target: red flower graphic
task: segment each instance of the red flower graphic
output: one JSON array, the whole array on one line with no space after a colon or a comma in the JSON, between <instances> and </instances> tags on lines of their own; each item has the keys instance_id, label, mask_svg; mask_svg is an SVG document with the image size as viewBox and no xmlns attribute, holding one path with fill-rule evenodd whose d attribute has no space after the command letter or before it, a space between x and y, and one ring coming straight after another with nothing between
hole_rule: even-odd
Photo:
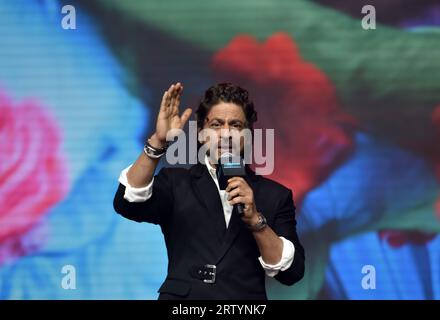
<instances>
[{"instance_id":1,"label":"red flower graphic","mask_svg":"<svg viewBox=\"0 0 440 320\"><path fill-rule=\"evenodd\" d=\"M213 60L214 71L218 80L238 83L249 90L258 109L258 123L264 128L275 128L275 168L271 177L294 190L296 202L300 202L308 191L316 187L328 177L334 169L346 160L355 145L352 136L357 122L341 110L334 87L329 79L319 68L303 59L291 38L285 32L272 35L266 42L260 44L252 37L245 35L237 37L223 49L216 54Z\"/></svg>"},{"instance_id":2,"label":"red flower graphic","mask_svg":"<svg viewBox=\"0 0 440 320\"><path fill-rule=\"evenodd\" d=\"M4 93L0 92L0 250L0 263L12 255L16 256L24 254L26 250L20 242L20 238L34 227L53 205L60 201L68 190L68 179L64 159L60 152L60 132L56 125L56 121L49 115L46 109L34 101L30 100L14 105Z\"/></svg>"},{"instance_id":3,"label":"red flower graphic","mask_svg":"<svg viewBox=\"0 0 440 320\"><path fill-rule=\"evenodd\" d=\"M422 245L430 241L436 237L436 234L432 234L419 231L415 230L407 230L403 231L399 230L380 230L379 233L380 238L386 240L391 247L398 248L409 242L409 243L417 245Z\"/></svg>"}]
</instances>

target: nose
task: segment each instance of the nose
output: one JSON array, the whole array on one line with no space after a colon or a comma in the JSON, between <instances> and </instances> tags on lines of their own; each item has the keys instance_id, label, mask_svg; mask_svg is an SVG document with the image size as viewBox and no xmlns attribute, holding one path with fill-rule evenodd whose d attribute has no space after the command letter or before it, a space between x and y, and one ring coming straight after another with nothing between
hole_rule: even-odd
<instances>
[{"instance_id":1,"label":"nose","mask_svg":"<svg viewBox=\"0 0 440 320\"><path fill-rule=\"evenodd\" d=\"M228 124L225 124L220 131L220 142L219 140L220 145L223 143L229 145L230 141L231 141L232 137L231 131Z\"/></svg>"},{"instance_id":2,"label":"nose","mask_svg":"<svg viewBox=\"0 0 440 320\"><path fill-rule=\"evenodd\" d=\"M223 125L220 131L220 140L223 141L227 142L231 140L232 138L232 131L228 124L224 124L226 125Z\"/></svg>"},{"instance_id":3,"label":"nose","mask_svg":"<svg viewBox=\"0 0 440 320\"><path fill-rule=\"evenodd\" d=\"M231 129L228 124L224 124L226 125L223 125L220 131L220 135L223 136L231 136Z\"/></svg>"}]
</instances>

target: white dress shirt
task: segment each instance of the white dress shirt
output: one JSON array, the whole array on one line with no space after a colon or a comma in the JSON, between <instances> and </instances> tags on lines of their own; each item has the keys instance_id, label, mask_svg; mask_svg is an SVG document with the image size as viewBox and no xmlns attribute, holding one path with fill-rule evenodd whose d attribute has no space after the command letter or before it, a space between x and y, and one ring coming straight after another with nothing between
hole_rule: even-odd
<instances>
[{"instance_id":1,"label":"white dress shirt","mask_svg":"<svg viewBox=\"0 0 440 320\"><path fill-rule=\"evenodd\" d=\"M261 256L259 258L260 263L268 276L273 277L280 271L284 271L290 267L294 258L295 248L292 242L282 237L280 237L283 243L283 248L281 260L276 264L272 265L264 262ZM124 197L128 202L146 202L152 195L154 179L145 187L137 188L130 186L127 179L127 173L131 166L131 165L122 171L118 181L126 187ZM229 204L227 197L229 196L225 190L220 190L215 168L213 168L209 162L207 155L205 158L205 164L218 189L223 208L226 225L228 227L232 212L233 206Z\"/></svg>"}]
</instances>

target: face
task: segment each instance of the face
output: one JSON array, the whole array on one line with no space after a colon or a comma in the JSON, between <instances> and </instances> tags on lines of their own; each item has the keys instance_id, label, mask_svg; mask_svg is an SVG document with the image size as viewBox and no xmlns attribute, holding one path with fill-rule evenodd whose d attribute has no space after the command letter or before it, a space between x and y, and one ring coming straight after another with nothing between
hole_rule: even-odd
<instances>
[{"instance_id":1,"label":"face","mask_svg":"<svg viewBox=\"0 0 440 320\"><path fill-rule=\"evenodd\" d=\"M241 134L242 130L246 128L246 118L243 109L236 104L232 103L220 102L220 103L212 107L205 120L203 129L204 132L208 132L208 136L203 139L204 143L209 145L209 150L216 150L216 154L213 155L215 159L225 152L230 152L235 153L243 151L244 140ZM208 155L212 155L209 152Z\"/></svg>"}]
</instances>

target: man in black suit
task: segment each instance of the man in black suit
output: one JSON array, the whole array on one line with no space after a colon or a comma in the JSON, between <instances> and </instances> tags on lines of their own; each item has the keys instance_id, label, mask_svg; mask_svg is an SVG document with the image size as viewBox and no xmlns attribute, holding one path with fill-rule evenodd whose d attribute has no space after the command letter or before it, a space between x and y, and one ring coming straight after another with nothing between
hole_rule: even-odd
<instances>
[{"instance_id":1,"label":"man in black suit","mask_svg":"<svg viewBox=\"0 0 440 320\"><path fill-rule=\"evenodd\" d=\"M169 260L167 277L159 290L159 299L267 299L265 287L265 274L275 278L283 284L292 285L304 276L304 252L296 233L295 209L291 191L282 185L256 174L246 165L246 176L229 178L226 190L220 190L216 172L216 160L225 149L223 144L206 156L203 161L188 169L178 168L163 168L153 177L158 161L167 149L167 133L173 129L182 129L192 113L190 107L179 116L179 104L183 86L179 83L173 85L164 93L154 133L147 142L144 150L133 165L122 171L114 201L114 209L124 217L135 221L159 224L164 235ZM256 120L256 112L246 90L231 84L217 84L206 91L197 111L197 130L210 129L215 132L220 131L219 139L227 139L246 128L253 129L253 124ZM236 204L241 204L245 210L240 217L236 211ZM202 143L213 144L208 138ZM244 149L241 138L238 147Z\"/></svg>"}]
</instances>

